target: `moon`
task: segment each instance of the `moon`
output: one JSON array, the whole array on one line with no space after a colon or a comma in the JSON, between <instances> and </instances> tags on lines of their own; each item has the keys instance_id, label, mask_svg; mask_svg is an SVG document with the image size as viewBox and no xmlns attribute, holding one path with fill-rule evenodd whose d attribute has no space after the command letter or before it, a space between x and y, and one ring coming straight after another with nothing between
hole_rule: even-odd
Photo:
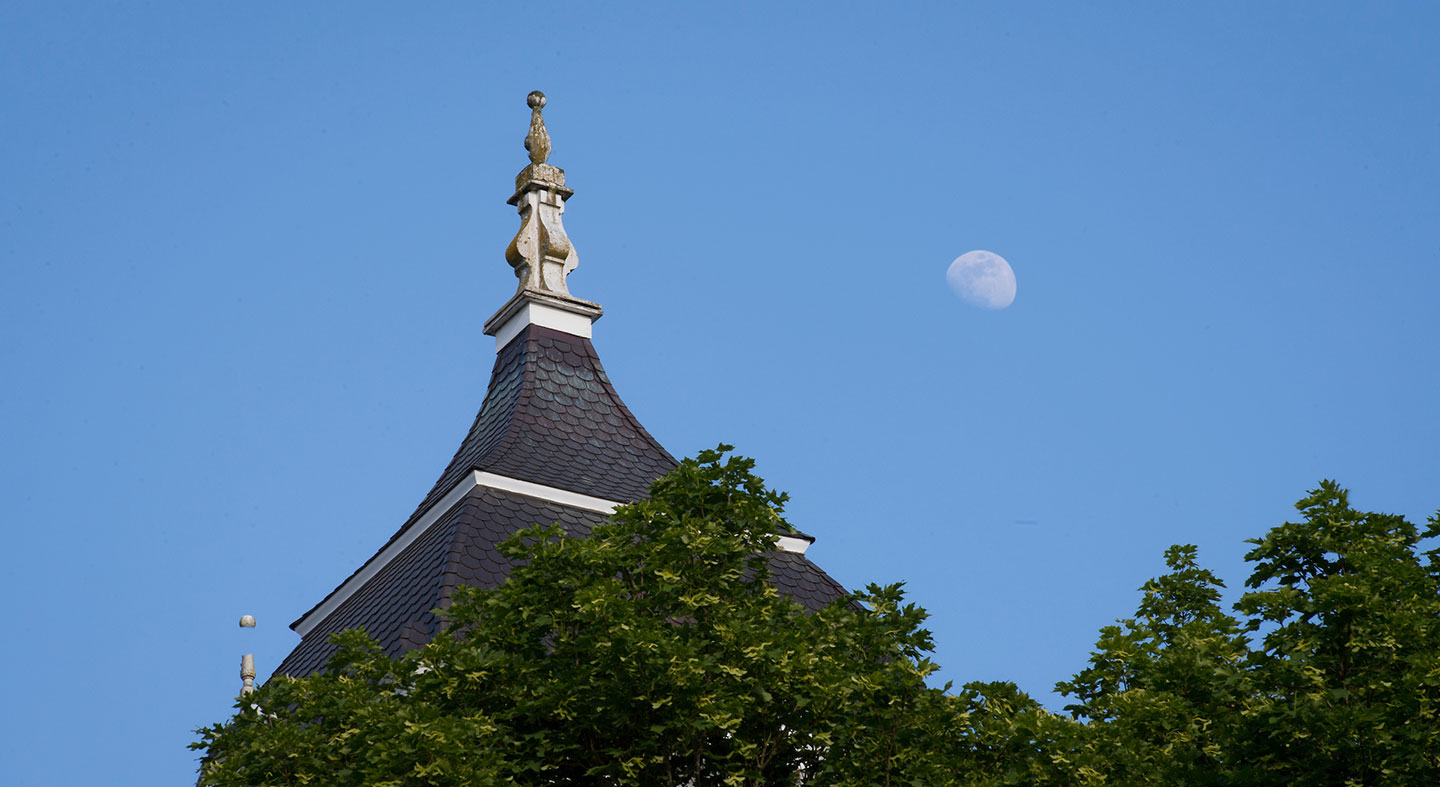
<instances>
[{"instance_id":1,"label":"moon","mask_svg":"<svg viewBox=\"0 0 1440 787\"><path fill-rule=\"evenodd\" d=\"M946 274L948 285L960 298L973 305L990 310L999 310L1010 306L1014 300L1016 292L1016 279L1012 268L1004 258L992 252L981 250L974 250L962 254L951 263Z\"/></svg>"}]
</instances>

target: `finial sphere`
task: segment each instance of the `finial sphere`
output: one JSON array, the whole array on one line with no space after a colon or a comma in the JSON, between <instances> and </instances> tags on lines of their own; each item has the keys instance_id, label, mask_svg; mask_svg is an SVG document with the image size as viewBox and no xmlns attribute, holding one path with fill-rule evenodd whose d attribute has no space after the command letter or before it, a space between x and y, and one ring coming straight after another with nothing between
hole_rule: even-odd
<instances>
[{"instance_id":1,"label":"finial sphere","mask_svg":"<svg viewBox=\"0 0 1440 787\"><path fill-rule=\"evenodd\" d=\"M527 106L533 109L542 108L546 105L546 97L542 92L537 90L529 93L527 97Z\"/></svg>"}]
</instances>

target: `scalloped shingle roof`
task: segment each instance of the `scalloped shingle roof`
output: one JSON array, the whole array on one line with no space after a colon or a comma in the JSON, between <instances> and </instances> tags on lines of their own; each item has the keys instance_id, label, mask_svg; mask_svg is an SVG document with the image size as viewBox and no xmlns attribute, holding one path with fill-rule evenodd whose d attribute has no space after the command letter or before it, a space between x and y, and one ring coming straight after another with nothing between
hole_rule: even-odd
<instances>
[{"instance_id":1,"label":"scalloped shingle roof","mask_svg":"<svg viewBox=\"0 0 1440 787\"><path fill-rule=\"evenodd\" d=\"M559 522L572 532L587 535L606 515L501 489L476 486L425 527L420 519L476 470L621 503L645 497L652 481L676 467L676 460L649 434L617 396L589 339L530 324L498 353L487 393L476 419L446 469L406 523L351 578L375 564L379 569L313 626L275 672L300 676L322 668L333 649L326 641L331 633L361 626L392 656L419 646L433 637L439 624L432 610L447 606L457 585L499 586L508 574L509 562L494 548L499 541L526 525ZM842 587L801 554L777 551L771 558L772 582L809 608L815 609L845 593ZM381 566L385 549L415 526L426 531ZM293 625L296 629L350 583L349 578Z\"/></svg>"}]
</instances>

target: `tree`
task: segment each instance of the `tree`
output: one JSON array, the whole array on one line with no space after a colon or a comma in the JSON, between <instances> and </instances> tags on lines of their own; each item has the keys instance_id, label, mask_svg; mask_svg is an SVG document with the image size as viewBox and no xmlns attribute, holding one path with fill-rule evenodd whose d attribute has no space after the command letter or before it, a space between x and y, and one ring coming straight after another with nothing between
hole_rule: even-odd
<instances>
[{"instance_id":1,"label":"tree","mask_svg":"<svg viewBox=\"0 0 1440 787\"><path fill-rule=\"evenodd\" d=\"M1274 527L1245 557L1256 565L1237 608L1249 616L1248 629L1263 633L1262 648L1250 655L1249 668L1257 689L1246 715L1249 723L1236 754L1263 768L1273 784L1440 784L1440 572L1440 550L1420 551L1421 540L1440 535L1440 515L1431 518L1425 532L1397 515L1354 511L1349 504L1348 491L1327 480L1296 504L1304 521Z\"/></svg>"},{"instance_id":2,"label":"tree","mask_svg":"<svg viewBox=\"0 0 1440 787\"><path fill-rule=\"evenodd\" d=\"M1050 741L1052 755L1082 764L1081 774L1112 784L1176 784L1345 785L1440 784L1440 550L1421 551L1423 539L1440 535L1440 514L1424 532L1397 515L1358 512L1350 506L1347 491L1325 480L1296 504L1304 520L1272 528L1245 557L1255 565L1235 609L1246 617L1243 622L1220 610L1220 579L1197 565L1194 546L1174 546L1165 554L1170 573L1146 583L1136 616L1103 629L1088 667L1056 689L1077 699L1066 709L1085 724L1083 734Z\"/></svg>"},{"instance_id":3,"label":"tree","mask_svg":"<svg viewBox=\"0 0 1440 787\"><path fill-rule=\"evenodd\" d=\"M1066 709L1090 723L1084 748L1091 770L1106 782L1124 784L1235 784L1235 769L1227 754L1249 687L1244 668L1248 648L1238 620L1223 612L1219 602L1223 581L1198 565L1195 545L1176 545L1164 553L1169 573L1145 583L1136 616L1103 628L1088 668L1056 687L1058 692L1078 699Z\"/></svg>"},{"instance_id":4,"label":"tree","mask_svg":"<svg viewBox=\"0 0 1440 787\"><path fill-rule=\"evenodd\" d=\"M1221 608L1222 580L1199 565L1195 546L1174 546L1165 553L1168 572L1144 584L1136 614L1102 630L1088 666L1056 689L1072 699L1069 718L1051 713L1010 683L968 684L955 694L925 684L935 669L923 610L905 602L900 586L875 587L808 614L766 580L775 537L790 530L782 517L784 496L767 490L746 459L725 455L723 446L692 459L652 486L651 498L622 508L589 538L573 538L555 526L535 526L509 539L503 548L519 565L500 589L464 591L446 613L448 627L434 642L399 659L385 658L362 632L344 632L328 671L302 679L276 678L239 703L233 719L201 731L203 785L875 785L1323 785L1440 784L1440 548L1423 550L1426 539L1440 537L1440 514L1423 531L1399 516L1355 511L1345 490L1327 480L1296 504L1303 521L1275 526L1245 556L1255 566L1232 616Z\"/></svg>"},{"instance_id":5,"label":"tree","mask_svg":"<svg viewBox=\"0 0 1440 787\"><path fill-rule=\"evenodd\" d=\"M685 462L652 487L650 498L622 507L588 538L571 537L557 526L537 526L517 533L502 548L518 564L505 586L490 590L465 589L445 613L447 628L433 642L398 659L385 658L360 631L338 635L339 650L325 673L295 679L278 676L238 703L233 719L200 731L202 785L311 784L342 785L474 785L501 784L729 785L943 783L957 768L945 755L964 718L961 701L924 684L934 667L924 611L904 601L900 586L876 587L808 614L766 580L776 535L791 531L781 515L785 496L766 489L747 459L725 455L728 445Z\"/></svg>"},{"instance_id":6,"label":"tree","mask_svg":"<svg viewBox=\"0 0 1440 787\"><path fill-rule=\"evenodd\" d=\"M1029 787L1068 787L1103 784L1105 776L1094 768L1094 757L1088 744L1090 728L1049 711L1010 682L974 682L965 685L957 697L947 697L959 713L958 722L948 725L954 735L936 759L951 764L952 778L919 782L923 784L963 784L975 787L999 787L1003 785L1025 785Z\"/></svg>"}]
</instances>

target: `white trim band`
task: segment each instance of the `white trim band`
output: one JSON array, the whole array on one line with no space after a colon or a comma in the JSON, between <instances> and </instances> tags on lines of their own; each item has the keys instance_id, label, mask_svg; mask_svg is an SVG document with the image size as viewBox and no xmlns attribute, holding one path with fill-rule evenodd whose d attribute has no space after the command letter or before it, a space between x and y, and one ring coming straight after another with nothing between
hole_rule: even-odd
<instances>
[{"instance_id":1,"label":"white trim band","mask_svg":"<svg viewBox=\"0 0 1440 787\"><path fill-rule=\"evenodd\" d=\"M533 324L589 339L592 337L592 317L540 303L531 301L523 304L495 333L495 348L497 353L501 350L527 326Z\"/></svg>"},{"instance_id":2,"label":"white trim band","mask_svg":"<svg viewBox=\"0 0 1440 787\"><path fill-rule=\"evenodd\" d=\"M791 536L779 535L776 539L777 548L781 551L804 555L811 543L810 541L805 539Z\"/></svg>"},{"instance_id":3,"label":"white trim band","mask_svg":"<svg viewBox=\"0 0 1440 787\"><path fill-rule=\"evenodd\" d=\"M472 471L473 485L486 487L541 499L566 506L588 510L608 515L612 513L621 503L510 477L482 471Z\"/></svg>"},{"instance_id":4,"label":"white trim band","mask_svg":"<svg viewBox=\"0 0 1440 787\"><path fill-rule=\"evenodd\" d=\"M303 638L427 531L438 520L476 487L485 487L536 498L563 505L609 515L621 503L483 471L473 471L462 478L451 490L359 570L351 576L324 601L294 624L293 628Z\"/></svg>"},{"instance_id":5,"label":"white trim band","mask_svg":"<svg viewBox=\"0 0 1440 787\"><path fill-rule=\"evenodd\" d=\"M609 515L622 503L484 471L470 471L443 497L349 578L318 606L295 623L292 628L303 638L364 586L407 548L427 532L430 527L474 489L483 487L539 499L553 503ZM779 535L776 539L777 548L782 551L804 555L811 541L793 536Z\"/></svg>"}]
</instances>

